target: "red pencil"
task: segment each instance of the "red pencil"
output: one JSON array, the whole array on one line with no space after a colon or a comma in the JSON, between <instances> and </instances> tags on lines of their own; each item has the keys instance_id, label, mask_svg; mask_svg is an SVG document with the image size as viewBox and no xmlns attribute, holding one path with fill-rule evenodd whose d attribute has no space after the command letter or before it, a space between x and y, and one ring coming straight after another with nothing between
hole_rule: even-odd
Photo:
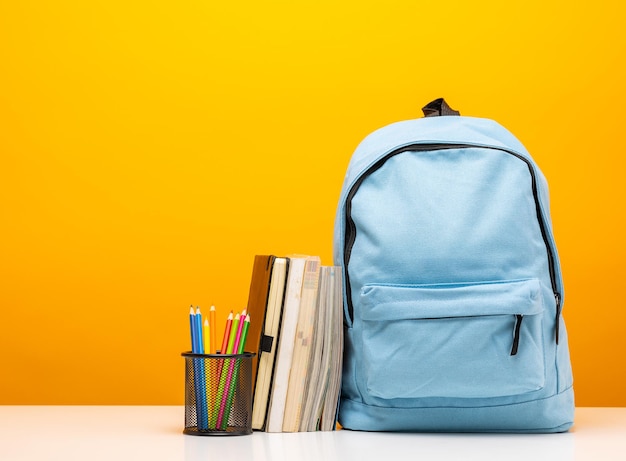
<instances>
[{"instance_id":1,"label":"red pencil","mask_svg":"<svg viewBox=\"0 0 626 461\"><path fill-rule=\"evenodd\" d=\"M230 333L233 317L233 312L231 311L227 319L227 321L225 327L224 335L222 345L220 352L220 353L225 354L227 350Z\"/></svg>"}]
</instances>

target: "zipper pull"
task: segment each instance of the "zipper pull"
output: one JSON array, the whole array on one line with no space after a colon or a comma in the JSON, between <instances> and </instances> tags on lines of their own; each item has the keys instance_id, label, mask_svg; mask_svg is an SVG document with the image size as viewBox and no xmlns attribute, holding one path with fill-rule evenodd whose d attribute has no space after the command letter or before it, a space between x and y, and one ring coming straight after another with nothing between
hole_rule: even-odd
<instances>
[{"instance_id":1,"label":"zipper pull","mask_svg":"<svg viewBox=\"0 0 626 461\"><path fill-rule=\"evenodd\" d=\"M561 298L560 293L554 293L556 305L556 317L555 322L556 320L555 331L555 337L556 343L558 346L559 342L560 318L561 314Z\"/></svg>"},{"instance_id":2,"label":"zipper pull","mask_svg":"<svg viewBox=\"0 0 626 461\"><path fill-rule=\"evenodd\" d=\"M523 318L523 314L516 314L516 319L514 328L513 343L510 355L513 356L517 354L519 345L520 334L520 330Z\"/></svg>"}]
</instances>

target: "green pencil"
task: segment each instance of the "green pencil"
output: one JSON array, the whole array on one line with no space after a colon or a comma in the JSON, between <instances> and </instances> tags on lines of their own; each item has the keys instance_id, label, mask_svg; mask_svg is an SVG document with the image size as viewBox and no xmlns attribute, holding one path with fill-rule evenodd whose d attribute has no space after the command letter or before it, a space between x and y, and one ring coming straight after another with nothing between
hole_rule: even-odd
<instances>
[{"instance_id":1,"label":"green pencil","mask_svg":"<svg viewBox=\"0 0 626 461\"><path fill-rule=\"evenodd\" d=\"M233 373L233 377L228 390L228 396L226 406L224 410L224 416L222 420L221 428L224 429L226 428L233 402L235 390L237 386L239 372L241 363L241 359L236 359L234 372ZM247 337L250 320L250 316L246 316L244 322L240 340L238 346L237 354L243 354Z\"/></svg>"}]
</instances>

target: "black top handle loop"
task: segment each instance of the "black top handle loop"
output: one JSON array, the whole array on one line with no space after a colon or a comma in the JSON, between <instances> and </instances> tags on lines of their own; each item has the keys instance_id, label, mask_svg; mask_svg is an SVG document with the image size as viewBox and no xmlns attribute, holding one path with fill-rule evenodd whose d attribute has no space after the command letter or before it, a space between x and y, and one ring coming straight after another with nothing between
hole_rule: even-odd
<instances>
[{"instance_id":1,"label":"black top handle loop","mask_svg":"<svg viewBox=\"0 0 626 461\"><path fill-rule=\"evenodd\" d=\"M440 116L459 116L460 112L453 109L447 104L443 98L438 98L424 106L422 109L425 117Z\"/></svg>"}]
</instances>

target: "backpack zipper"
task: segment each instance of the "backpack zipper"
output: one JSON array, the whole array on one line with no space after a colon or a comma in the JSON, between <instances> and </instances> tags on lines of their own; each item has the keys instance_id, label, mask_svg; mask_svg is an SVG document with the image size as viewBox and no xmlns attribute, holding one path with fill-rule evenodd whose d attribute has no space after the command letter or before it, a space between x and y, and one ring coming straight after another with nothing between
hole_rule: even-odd
<instances>
[{"instance_id":1,"label":"backpack zipper","mask_svg":"<svg viewBox=\"0 0 626 461\"><path fill-rule=\"evenodd\" d=\"M506 149L488 146L467 144L415 144L404 146L392 151L378 160L365 171L360 176L350 189L346 197L345 217L346 227L344 242L344 280L347 297L347 309L350 319L344 319L344 324L351 323L353 318L353 306L348 268L352 247L356 238L356 227L351 217L351 207L352 199L365 178L379 169L390 157L406 152L418 152L465 148L482 148L496 150L509 154L525 162L530 172L532 188L538 222L547 253L551 286L555 298L556 310L555 342L558 346L559 340L559 328L561 309L561 296L557 288L555 269L555 257L549 241L547 229L541 211L538 195L536 176L532 163L525 157L515 152ZM517 320L516 327L521 324L521 320ZM517 343L519 340L519 332L517 332ZM515 350L518 344L514 344Z\"/></svg>"},{"instance_id":2,"label":"backpack zipper","mask_svg":"<svg viewBox=\"0 0 626 461\"><path fill-rule=\"evenodd\" d=\"M521 326L524 316L521 314L517 314L514 328L513 343L510 355L513 356L517 354L519 345L520 333Z\"/></svg>"}]
</instances>

